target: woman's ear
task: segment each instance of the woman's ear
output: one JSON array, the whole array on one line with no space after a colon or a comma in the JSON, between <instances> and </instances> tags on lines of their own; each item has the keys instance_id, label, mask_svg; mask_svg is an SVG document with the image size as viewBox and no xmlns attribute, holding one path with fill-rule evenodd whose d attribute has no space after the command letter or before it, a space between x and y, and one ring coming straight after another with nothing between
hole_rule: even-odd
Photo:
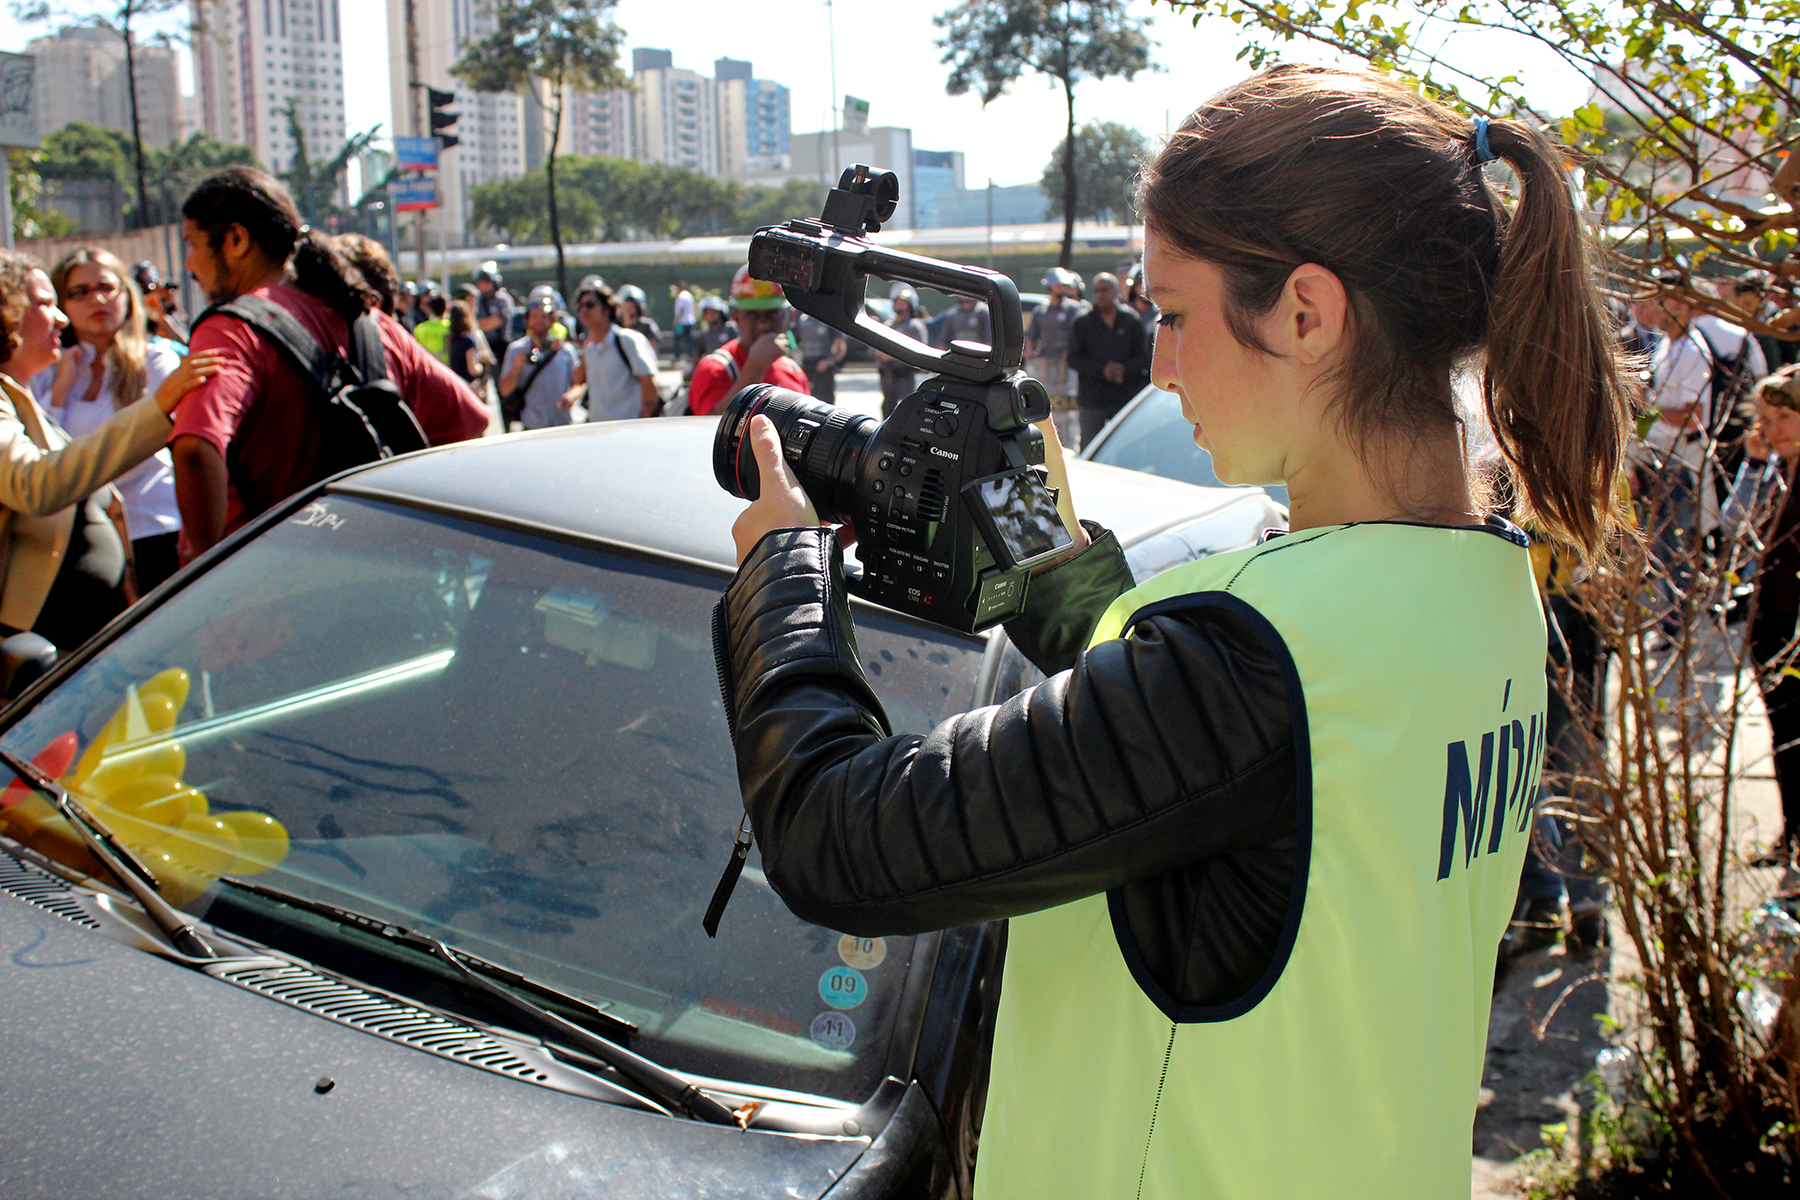
<instances>
[{"instance_id":1,"label":"woman's ear","mask_svg":"<svg viewBox=\"0 0 1800 1200\"><path fill-rule=\"evenodd\" d=\"M1271 318L1269 334L1270 349L1276 354L1309 366L1318 364L1336 352L1344 337L1348 303L1346 289L1337 275L1323 266L1307 263L1295 268L1287 280Z\"/></svg>"}]
</instances>

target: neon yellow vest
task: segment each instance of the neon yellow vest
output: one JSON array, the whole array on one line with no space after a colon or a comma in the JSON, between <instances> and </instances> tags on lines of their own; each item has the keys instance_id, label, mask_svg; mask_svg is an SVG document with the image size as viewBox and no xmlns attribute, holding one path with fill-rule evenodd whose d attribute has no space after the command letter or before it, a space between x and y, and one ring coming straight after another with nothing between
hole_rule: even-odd
<instances>
[{"instance_id":1,"label":"neon yellow vest","mask_svg":"<svg viewBox=\"0 0 1800 1200\"><path fill-rule=\"evenodd\" d=\"M1119 598L1099 623L1095 643L1129 631L1131 615L1153 604L1214 604L1255 610L1292 655L1303 699L1300 806L1305 886L1288 918L1292 950L1238 1003L1185 1012L1165 994L1160 1008L1134 977L1102 895L1012 920L976 1184L977 1199L1140 1196L1180 1200L1465 1197L1497 947L1514 905L1542 750L1546 635L1526 549L1491 531L1374 523L1311 530L1176 568Z\"/></svg>"}]
</instances>

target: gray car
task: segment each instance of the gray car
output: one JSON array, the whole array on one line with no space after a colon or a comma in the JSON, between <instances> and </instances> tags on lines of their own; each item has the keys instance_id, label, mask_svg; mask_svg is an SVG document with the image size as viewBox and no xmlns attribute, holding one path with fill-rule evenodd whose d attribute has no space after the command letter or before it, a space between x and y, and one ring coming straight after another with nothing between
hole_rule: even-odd
<instances>
[{"instance_id":1,"label":"gray car","mask_svg":"<svg viewBox=\"0 0 1800 1200\"><path fill-rule=\"evenodd\" d=\"M711 481L712 421L698 418L581 426L434 449L349 473L287 502L199 560L40 680L0 717L0 750L60 785L12 783L0 799L0 1028L6 1048L0 1104L0 1196L241 1197L966 1196L978 1137L1004 942L1004 923L916 936L854 939L794 918L767 885L753 853L716 941L699 926L742 812L714 668L710 613L733 568L729 524L742 507ZM1034 674L1000 632L967 637L857 603L860 653L897 729L922 731L954 712L1010 695ZM1071 480L1081 511L1117 529L1139 573L1253 542L1282 515L1266 498L1077 463ZM54 800L60 786L116 833L162 889L120 883Z\"/></svg>"}]
</instances>

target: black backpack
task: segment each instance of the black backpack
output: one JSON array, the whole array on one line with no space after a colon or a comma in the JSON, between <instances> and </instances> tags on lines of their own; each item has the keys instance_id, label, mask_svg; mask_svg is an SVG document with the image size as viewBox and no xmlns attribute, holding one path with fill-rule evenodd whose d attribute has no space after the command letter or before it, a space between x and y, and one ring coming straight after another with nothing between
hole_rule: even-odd
<instances>
[{"instance_id":1,"label":"black backpack","mask_svg":"<svg viewBox=\"0 0 1800 1200\"><path fill-rule=\"evenodd\" d=\"M282 306L262 297L246 295L208 308L195 319L194 328L215 314L226 314L242 321L283 352L304 376L313 382L317 400L321 402L322 440L321 479L349 468L427 447L428 441L416 417L396 384L389 378L379 323L372 312L363 314L350 327L350 360L320 346L303 324ZM255 505L231 461L234 482L247 505ZM280 497L260 498L270 503Z\"/></svg>"}]
</instances>

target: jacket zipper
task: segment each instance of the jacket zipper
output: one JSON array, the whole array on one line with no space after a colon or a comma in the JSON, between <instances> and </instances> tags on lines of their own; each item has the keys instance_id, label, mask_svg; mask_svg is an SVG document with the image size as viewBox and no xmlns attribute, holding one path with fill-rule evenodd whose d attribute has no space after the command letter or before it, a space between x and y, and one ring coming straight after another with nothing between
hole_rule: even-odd
<instances>
[{"instance_id":1,"label":"jacket zipper","mask_svg":"<svg viewBox=\"0 0 1800 1200\"><path fill-rule=\"evenodd\" d=\"M1175 1038L1178 1026L1172 1023L1161 1074L1158 1085L1149 1124L1137 1188L1137 1200L1141 1200L1148 1162L1148 1158L1156 1124L1162 1094L1165 1086Z\"/></svg>"}]
</instances>

